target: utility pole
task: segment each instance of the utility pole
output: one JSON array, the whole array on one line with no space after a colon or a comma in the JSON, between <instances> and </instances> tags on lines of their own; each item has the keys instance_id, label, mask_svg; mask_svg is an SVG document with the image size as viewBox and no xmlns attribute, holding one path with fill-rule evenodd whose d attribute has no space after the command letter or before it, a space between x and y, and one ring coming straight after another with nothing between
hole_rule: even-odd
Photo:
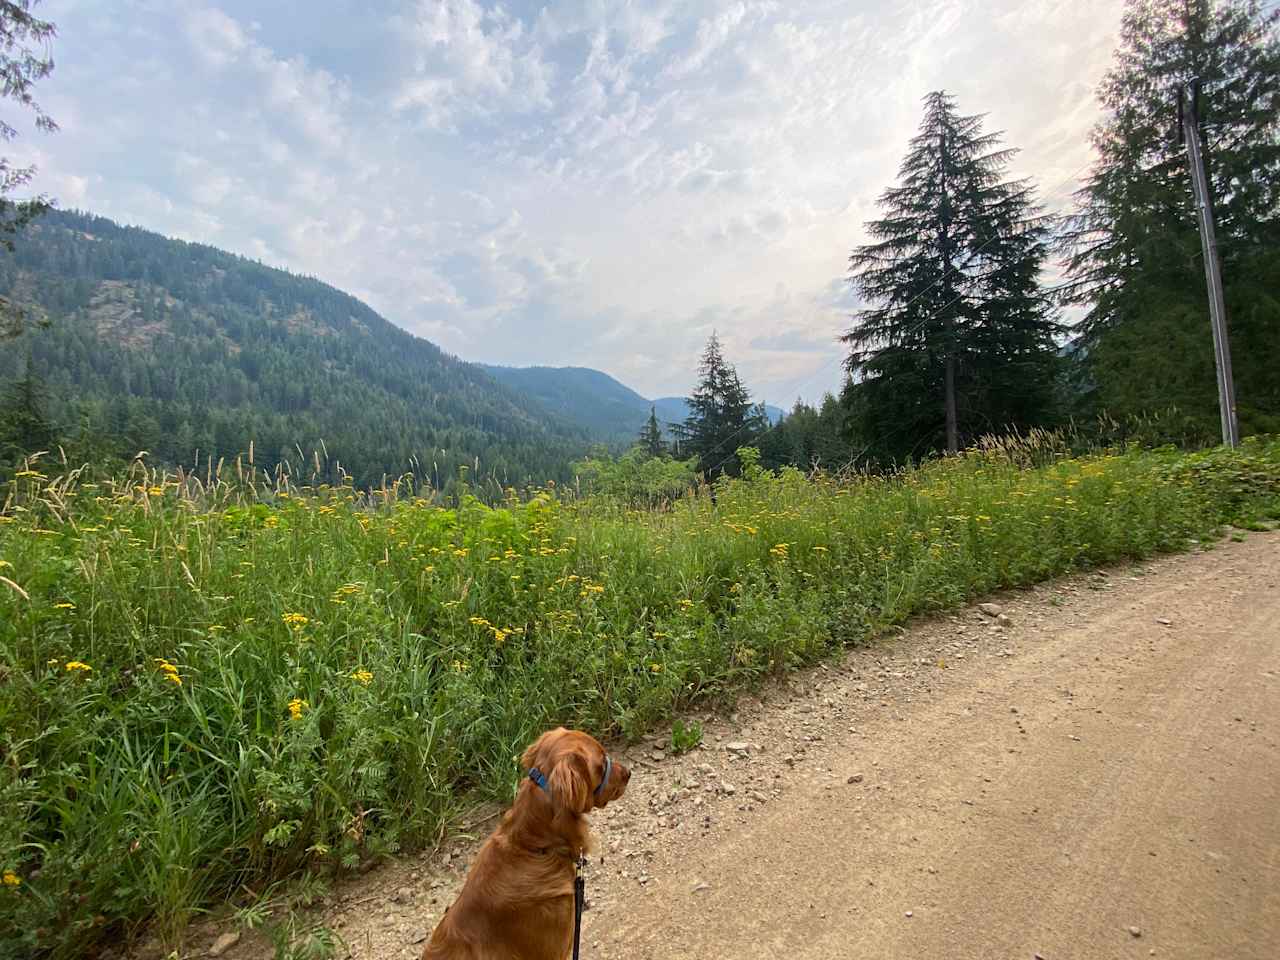
<instances>
[{"instance_id":1,"label":"utility pole","mask_svg":"<svg viewBox=\"0 0 1280 960\"><path fill-rule=\"evenodd\" d=\"M1178 90L1179 128L1180 140L1185 143L1197 210L1205 273L1209 296L1210 315L1214 344L1223 444L1235 448L1239 442L1237 415L1224 301L1210 192L1203 161L1199 122L1200 78L1194 78Z\"/></svg>"},{"instance_id":2,"label":"utility pole","mask_svg":"<svg viewBox=\"0 0 1280 960\"><path fill-rule=\"evenodd\" d=\"M951 256L949 230L950 220L947 185L946 146L946 128L940 132L940 154L941 207L940 214L942 228L940 240L943 260L942 294L949 299L943 309L946 332L945 340L944 399L947 453L951 455L957 454L959 450L955 380L954 318L950 311L954 298L950 298L950 290L947 281L951 273Z\"/></svg>"}]
</instances>

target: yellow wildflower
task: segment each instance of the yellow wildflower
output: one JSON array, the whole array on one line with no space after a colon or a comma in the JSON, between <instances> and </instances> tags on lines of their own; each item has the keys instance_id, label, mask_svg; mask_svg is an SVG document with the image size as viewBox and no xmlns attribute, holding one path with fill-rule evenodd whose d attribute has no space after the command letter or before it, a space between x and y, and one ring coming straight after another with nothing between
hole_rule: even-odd
<instances>
[{"instance_id":1,"label":"yellow wildflower","mask_svg":"<svg viewBox=\"0 0 1280 960\"><path fill-rule=\"evenodd\" d=\"M55 609L64 609L68 610L75 609L75 604L68 602L63 602L54 604Z\"/></svg>"},{"instance_id":2,"label":"yellow wildflower","mask_svg":"<svg viewBox=\"0 0 1280 960\"><path fill-rule=\"evenodd\" d=\"M4 885L14 887L19 886L22 881L12 870L5 870L3 873L2 878Z\"/></svg>"},{"instance_id":3,"label":"yellow wildflower","mask_svg":"<svg viewBox=\"0 0 1280 960\"><path fill-rule=\"evenodd\" d=\"M92 672L92 667L85 663L77 660L66 662L65 669L69 671Z\"/></svg>"},{"instance_id":4,"label":"yellow wildflower","mask_svg":"<svg viewBox=\"0 0 1280 960\"><path fill-rule=\"evenodd\" d=\"M300 613L294 612L284 613L282 617L283 622L292 629L296 631L300 631L310 622L309 618Z\"/></svg>"},{"instance_id":5,"label":"yellow wildflower","mask_svg":"<svg viewBox=\"0 0 1280 960\"><path fill-rule=\"evenodd\" d=\"M304 710L310 706L307 701L297 698L290 700L287 706L292 720L297 720L301 719Z\"/></svg>"},{"instance_id":6,"label":"yellow wildflower","mask_svg":"<svg viewBox=\"0 0 1280 960\"><path fill-rule=\"evenodd\" d=\"M365 669L359 669L350 675L351 679L355 680L363 685L367 686L373 678L373 674L369 671Z\"/></svg>"}]
</instances>

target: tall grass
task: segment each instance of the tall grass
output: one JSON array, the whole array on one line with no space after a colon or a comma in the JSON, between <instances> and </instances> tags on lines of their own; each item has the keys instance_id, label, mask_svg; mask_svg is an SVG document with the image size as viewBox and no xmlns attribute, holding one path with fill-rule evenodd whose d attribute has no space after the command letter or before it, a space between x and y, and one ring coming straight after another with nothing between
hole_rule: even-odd
<instances>
[{"instance_id":1,"label":"tall grass","mask_svg":"<svg viewBox=\"0 0 1280 960\"><path fill-rule=\"evenodd\" d=\"M468 799L509 796L521 748L546 725L566 721L605 734L636 735L695 699L716 697L864 638L919 611L944 608L995 588L1034 582L1058 573L1182 547L1223 523L1280 514L1280 442L1254 442L1241 451L1186 456L1164 451L1066 459L1043 437L1035 443L998 444L889 478L776 475L757 469L748 450L746 476L659 512L637 512L607 501L562 502L549 490L490 509L469 496L447 509L398 484L365 496L347 487L296 488L245 474L194 478L135 469L119 481L92 482L76 471L55 476L35 462L15 478L0 524L0 953L74 956L151 923L172 943L197 911L304 869L341 869L440 836Z\"/></svg>"}]
</instances>

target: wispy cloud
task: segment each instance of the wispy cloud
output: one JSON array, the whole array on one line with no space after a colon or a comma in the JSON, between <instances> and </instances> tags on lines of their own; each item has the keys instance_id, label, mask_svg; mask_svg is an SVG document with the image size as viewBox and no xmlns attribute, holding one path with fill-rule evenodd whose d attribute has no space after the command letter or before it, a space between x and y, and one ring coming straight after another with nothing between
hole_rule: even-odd
<instances>
[{"instance_id":1,"label":"wispy cloud","mask_svg":"<svg viewBox=\"0 0 1280 960\"><path fill-rule=\"evenodd\" d=\"M688 389L703 337L717 328L751 388L781 404L839 384L840 352L834 341L853 306L842 281L847 259L917 124L922 95L943 86L1023 151L1014 165L1062 202L1088 152L1087 132L1096 114L1091 89L1109 60L1121 0L845 3L828 0L670 2L437 0L261 4L251 0L112 0L49 0L46 11L61 30L46 102L63 132L19 140L20 158L41 165L40 188L104 215L224 247L324 279L365 299L392 320L469 359L510 363L585 364L605 369L652 396Z\"/></svg>"}]
</instances>

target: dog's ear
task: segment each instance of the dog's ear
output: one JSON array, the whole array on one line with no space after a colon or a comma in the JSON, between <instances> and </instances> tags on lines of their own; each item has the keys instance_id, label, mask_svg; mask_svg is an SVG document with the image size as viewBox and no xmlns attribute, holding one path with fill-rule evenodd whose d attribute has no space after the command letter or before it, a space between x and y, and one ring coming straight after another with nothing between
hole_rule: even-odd
<instances>
[{"instance_id":1,"label":"dog's ear","mask_svg":"<svg viewBox=\"0 0 1280 960\"><path fill-rule=\"evenodd\" d=\"M555 740L565 733L565 728L561 727L545 732L526 749L520 760L521 766L528 770L538 766L545 773L549 772L549 768L552 764L552 746Z\"/></svg>"},{"instance_id":2,"label":"dog's ear","mask_svg":"<svg viewBox=\"0 0 1280 960\"><path fill-rule=\"evenodd\" d=\"M552 792L562 805L577 813L586 813L591 807L591 794L590 777L586 759L579 753L575 751L563 754L557 761L548 778L548 782Z\"/></svg>"}]
</instances>

